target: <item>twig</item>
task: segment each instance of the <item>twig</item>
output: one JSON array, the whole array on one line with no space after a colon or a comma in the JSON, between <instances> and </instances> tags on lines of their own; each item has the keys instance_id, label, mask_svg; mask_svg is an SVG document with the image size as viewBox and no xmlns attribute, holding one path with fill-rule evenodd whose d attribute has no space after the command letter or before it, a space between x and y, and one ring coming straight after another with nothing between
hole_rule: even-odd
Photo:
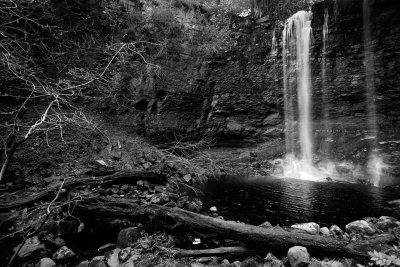
<instances>
[{"instance_id":1,"label":"twig","mask_svg":"<svg viewBox=\"0 0 400 267\"><path fill-rule=\"evenodd\" d=\"M35 235L43 226L50 216L53 210L50 210L51 207L53 203L57 200L59 196L65 181L65 179L64 179L55 198L51 201L47 208L47 215L37 229L30 233L29 232L24 235L24 238L11 258L7 265L7 267L11 267L16 257L25 243L27 239Z\"/></svg>"}]
</instances>

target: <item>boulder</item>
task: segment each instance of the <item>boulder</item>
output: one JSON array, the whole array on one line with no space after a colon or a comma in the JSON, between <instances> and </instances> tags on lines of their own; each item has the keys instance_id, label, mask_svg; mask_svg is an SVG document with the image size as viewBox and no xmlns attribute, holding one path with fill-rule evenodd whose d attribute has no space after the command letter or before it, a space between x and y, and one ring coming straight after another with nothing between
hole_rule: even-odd
<instances>
[{"instance_id":1,"label":"boulder","mask_svg":"<svg viewBox=\"0 0 400 267\"><path fill-rule=\"evenodd\" d=\"M345 226L346 231L350 233L354 233L371 235L375 233L376 231L374 225L364 220L358 220L350 223Z\"/></svg>"},{"instance_id":2,"label":"boulder","mask_svg":"<svg viewBox=\"0 0 400 267\"><path fill-rule=\"evenodd\" d=\"M344 233L344 232L340 227L336 225L332 225L329 230L330 230L331 233L336 237L341 237L339 238L343 237Z\"/></svg>"},{"instance_id":3,"label":"boulder","mask_svg":"<svg viewBox=\"0 0 400 267\"><path fill-rule=\"evenodd\" d=\"M315 235L319 234L320 228L320 227L317 223L311 222L307 223L297 224L291 226L291 228L292 228L304 231L309 234L311 234Z\"/></svg>"},{"instance_id":4,"label":"boulder","mask_svg":"<svg viewBox=\"0 0 400 267\"><path fill-rule=\"evenodd\" d=\"M34 266L37 267L52 267L56 266L56 264L51 258L45 257L47 258L43 258Z\"/></svg>"},{"instance_id":5,"label":"boulder","mask_svg":"<svg viewBox=\"0 0 400 267\"><path fill-rule=\"evenodd\" d=\"M44 244L40 242L39 238L37 236L33 236L33 237L27 239L19 251L17 255L20 259L35 257L41 256L45 256L46 254L46 249ZM14 251L18 249L18 247L17 247L13 249L15 250Z\"/></svg>"},{"instance_id":6,"label":"boulder","mask_svg":"<svg viewBox=\"0 0 400 267\"><path fill-rule=\"evenodd\" d=\"M125 248L132 245L134 243L140 238L142 229L141 227L131 227L123 229L119 232L118 237L117 243L117 247L124 248Z\"/></svg>"},{"instance_id":7,"label":"boulder","mask_svg":"<svg viewBox=\"0 0 400 267\"><path fill-rule=\"evenodd\" d=\"M321 235L326 237L330 235L330 231L327 227L323 227L320 229L320 233Z\"/></svg>"},{"instance_id":8,"label":"boulder","mask_svg":"<svg viewBox=\"0 0 400 267\"><path fill-rule=\"evenodd\" d=\"M283 262L274 256L273 254L269 253L268 253L265 259L263 267L283 267Z\"/></svg>"},{"instance_id":9,"label":"boulder","mask_svg":"<svg viewBox=\"0 0 400 267\"><path fill-rule=\"evenodd\" d=\"M310 262L310 256L306 248L301 246L293 246L295 247L291 247L288 251L287 256L290 263L291 267L301 267L308 266Z\"/></svg>"},{"instance_id":10,"label":"boulder","mask_svg":"<svg viewBox=\"0 0 400 267\"><path fill-rule=\"evenodd\" d=\"M229 266L230 264L229 260L227 259L223 259L221 263L223 267L224 266Z\"/></svg>"},{"instance_id":11,"label":"boulder","mask_svg":"<svg viewBox=\"0 0 400 267\"><path fill-rule=\"evenodd\" d=\"M107 267L106 263L105 262L105 257L103 256L98 256L94 257L91 261L90 260L89 267Z\"/></svg>"},{"instance_id":12,"label":"boulder","mask_svg":"<svg viewBox=\"0 0 400 267\"><path fill-rule=\"evenodd\" d=\"M77 255L67 247L65 246L63 246L57 250L53 255L53 260L57 262L65 262L75 257Z\"/></svg>"},{"instance_id":13,"label":"boulder","mask_svg":"<svg viewBox=\"0 0 400 267\"><path fill-rule=\"evenodd\" d=\"M386 216L381 216L377 222L376 221L376 226L379 230L386 231L386 232L390 230L388 229L392 229L397 227L400 226L400 224L398 220L392 217Z\"/></svg>"}]
</instances>

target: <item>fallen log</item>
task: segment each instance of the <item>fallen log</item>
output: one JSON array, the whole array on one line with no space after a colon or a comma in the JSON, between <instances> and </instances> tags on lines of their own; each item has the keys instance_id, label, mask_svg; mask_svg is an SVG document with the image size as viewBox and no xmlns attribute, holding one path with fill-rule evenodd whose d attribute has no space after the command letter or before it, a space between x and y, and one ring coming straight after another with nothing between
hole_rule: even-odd
<instances>
[{"instance_id":1,"label":"fallen log","mask_svg":"<svg viewBox=\"0 0 400 267\"><path fill-rule=\"evenodd\" d=\"M364 258L368 257L365 243L349 242L342 240L314 235L283 231L285 230L267 229L256 226L230 221L226 221L199 214L176 208L170 208L163 206L149 204L147 205L139 205L131 200L102 197L85 199L77 204L76 212L76 216L88 216L91 218L101 218L108 217L133 220L142 222L145 225L155 224L156 226L164 229L180 231L186 230L198 233L210 234L228 239L237 240L247 244L254 249L273 252L276 251L286 253L288 248L299 245L307 247L307 248L313 256L340 256L356 258ZM385 242L389 243L395 241L394 235L385 235ZM373 240L369 245L373 244Z\"/></svg>"},{"instance_id":2,"label":"fallen log","mask_svg":"<svg viewBox=\"0 0 400 267\"><path fill-rule=\"evenodd\" d=\"M113 174L95 177L96 176L86 177L73 177L75 176L66 177L63 186L64 194L77 186L98 185L129 183L135 183L140 180L145 180L150 183L157 184L165 183L167 178L161 172L143 171L121 171ZM10 201L0 203L0 211L7 211L18 208L32 205L38 201L54 198L54 194L58 191L62 183L62 179L49 185L48 187L36 192L29 193L24 197Z\"/></svg>"},{"instance_id":3,"label":"fallen log","mask_svg":"<svg viewBox=\"0 0 400 267\"><path fill-rule=\"evenodd\" d=\"M221 256L242 255L247 255L255 252L254 250L244 247L223 247L211 249L192 250L176 249L171 249L159 247L162 251L166 253L171 254L175 257L201 257L218 256L223 257Z\"/></svg>"}]
</instances>

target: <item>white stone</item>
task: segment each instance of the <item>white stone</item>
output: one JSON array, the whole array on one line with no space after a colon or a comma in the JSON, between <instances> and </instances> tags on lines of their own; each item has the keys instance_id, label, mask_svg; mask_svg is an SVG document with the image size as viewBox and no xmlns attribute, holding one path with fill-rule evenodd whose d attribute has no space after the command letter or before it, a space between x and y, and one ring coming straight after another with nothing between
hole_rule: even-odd
<instances>
[{"instance_id":1,"label":"white stone","mask_svg":"<svg viewBox=\"0 0 400 267\"><path fill-rule=\"evenodd\" d=\"M217 212L217 208L214 206L209 209L211 212Z\"/></svg>"},{"instance_id":2,"label":"white stone","mask_svg":"<svg viewBox=\"0 0 400 267\"><path fill-rule=\"evenodd\" d=\"M364 220L358 220L350 223L345 226L346 231L352 233L366 234L371 235L375 233L376 231L373 226L373 225Z\"/></svg>"},{"instance_id":3,"label":"white stone","mask_svg":"<svg viewBox=\"0 0 400 267\"><path fill-rule=\"evenodd\" d=\"M56 263L51 259L47 257L46 258L42 258L36 265L36 267L52 267L56 266Z\"/></svg>"},{"instance_id":4,"label":"white stone","mask_svg":"<svg viewBox=\"0 0 400 267\"><path fill-rule=\"evenodd\" d=\"M67 247L65 246L63 246L57 250L53 255L53 260L63 262L75 257L77 255Z\"/></svg>"},{"instance_id":5,"label":"white stone","mask_svg":"<svg viewBox=\"0 0 400 267\"><path fill-rule=\"evenodd\" d=\"M188 182L192 179L191 174L187 174L182 178L187 182Z\"/></svg>"},{"instance_id":6,"label":"white stone","mask_svg":"<svg viewBox=\"0 0 400 267\"><path fill-rule=\"evenodd\" d=\"M330 230L326 227L322 227L320 230L321 235L325 236L329 236L330 234Z\"/></svg>"},{"instance_id":7,"label":"white stone","mask_svg":"<svg viewBox=\"0 0 400 267\"><path fill-rule=\"evenodd\" d=\"M310 262L310 256L306 248L301 246L293 246L295 247L291 247L288 251L287 256L289 260L291 267L301 267L308 266Z\"/></svg>"},{"instance_id":8,"label":"white stone","mask_svg":"<svg viewBox=\"0 0 400 267\"><path fill-rule=\"evenodd\" d=\"M292 228L302 230L310 234L316 235L319 234L320 227L317 223L311 222L307 223L297 224L291 226Z\"/></svg>"}]
</instances>

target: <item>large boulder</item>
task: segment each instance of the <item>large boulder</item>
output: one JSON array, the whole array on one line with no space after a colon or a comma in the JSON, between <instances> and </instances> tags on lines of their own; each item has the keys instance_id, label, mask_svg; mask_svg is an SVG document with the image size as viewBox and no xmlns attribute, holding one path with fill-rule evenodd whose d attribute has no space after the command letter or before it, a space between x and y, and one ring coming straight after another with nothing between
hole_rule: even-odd
<instances>
[{"instance_id":1,"label":"large boulder","mask_svg":"<svg viewBox=\"0 0 400 267\"><path fill-rule=\"evenodd\" d=\"M291 247L288 251L287 256L290 263L291 267L304 267L309 265L310 261L310 256L306 248L301 246L293 246L295 247Z\"/></svg>"},{"instance_id":2,"label":"large boulder","mask_svg":"<svg viewBox=\"0 0 400 267\"><path fill-rule=\"evenodd\" d=\"M319 234L320 228L320 227L317 223L311 222L307 223L297 224L290 226L295 229L301 230L309 234L311 234L315 235Z\"/></svg>"},{"instance_id":3,"label":"large boulder","mask_svg":"<svg viewBox=\"0 0 400 267\"><path fill-rule=\"evenodd\" d=\"M373 235L376 231L374 225L364 220L358 220L350 223L345 226L346 231L350 233L361 234Z\"/></svg>"},{"instance_id":4,"label":"large boulder","mask_svg":"<svg viewBox=\"0 0 400 267\"><path fill-rule=\"evenodd\" d=\"M400 226L400 222L396 219L392 217L386 216L381 216L378 221L377 220L376 226L379 230L386 231L386 232L390 230L388 229L392 229L397 227Z\"/></svg>"}]
</instances>

